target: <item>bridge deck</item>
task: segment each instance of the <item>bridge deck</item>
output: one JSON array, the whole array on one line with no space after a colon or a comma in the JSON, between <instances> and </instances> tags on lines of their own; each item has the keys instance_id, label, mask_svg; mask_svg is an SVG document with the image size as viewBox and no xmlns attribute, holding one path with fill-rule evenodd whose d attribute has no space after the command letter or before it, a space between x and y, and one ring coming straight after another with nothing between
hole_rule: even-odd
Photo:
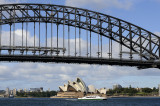
<instances>
[{"instance_id":1,"label":"bridge deck","mask_svg":"<svg viewBox=\"0 0 160 106\"><path fill-rule=\"evenodd\" d=\"M34 55L36 56L30 55L20 55L22 56L18 55L0 55L0 61L7 61L11 62L15 61L20 62L43 62L47 63L51 62L58 63L67 63L84 64L96 64L107 65L111 65L128 66L134 66L140 68L160 68L159 63L160 65L160 61L144 61L134 60L116 59L100 58L95 58L79 57L74 57L70 56L72 57L66 56L42 56Z\"/></svg>"},{"instance_id":2,"label":"bridge deck","mask_svg":"<svg viewBox=\"0 0 160 106\"><path fill-rule=\"evenodd\" d=\"M36 47L32 46L26 46L28 47L24 46L2 46L1 45L0 50L11 50L24 51L55 51L59 50L57 51L63 50L61 51L66 51L66 48L61 48L51 47L53 48L49 47L40 47L34 46Z\"/></svg>"}]
</instances>

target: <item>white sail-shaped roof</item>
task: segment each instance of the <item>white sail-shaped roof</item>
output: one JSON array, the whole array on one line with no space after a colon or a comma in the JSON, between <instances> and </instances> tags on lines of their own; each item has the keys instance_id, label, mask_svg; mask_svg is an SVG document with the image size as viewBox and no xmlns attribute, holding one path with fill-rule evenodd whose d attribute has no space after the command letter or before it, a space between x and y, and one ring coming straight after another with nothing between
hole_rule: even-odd
<instances>
[{"instance_id":1,"label":"white sail-shaped roof","mask_svg":"<svg viewBox=\"0 0 160 106\"><path fill-rule=\"evenodd\" d=\"M76 81L71 82L73 81L68 81L68 84L63 85L65 86L60 86L59 88L60 90L66 92L64 91L69 91L68 88L69 87L71 87L75 89L77 91L84 92L88 93L86 92L88 91L86 86L82 79L78 78L76 78Z\"/></svg>"},{"instance_id":2,"label":"white sail-shaped roof","mask_svg":"<svg viewBox=\"0 0 160 106\"><path fill-rule=\"evenodd\" d=\"M76 81L80 86L82 91L87 93L87 89L86 85L82 79L78 78L77 77Z\"/></svg>"},{"instance_id":3,"label":"white sail-shaped roof","mask_svg":"<svg viewBox=\"0 0 160 106\"><path fill-rule=\"evenodd\" d=\"M88 88L88 92L93 93L97 92L96 91L95 87L93 85L89 85Z\"/></svg>"}]
</instances>

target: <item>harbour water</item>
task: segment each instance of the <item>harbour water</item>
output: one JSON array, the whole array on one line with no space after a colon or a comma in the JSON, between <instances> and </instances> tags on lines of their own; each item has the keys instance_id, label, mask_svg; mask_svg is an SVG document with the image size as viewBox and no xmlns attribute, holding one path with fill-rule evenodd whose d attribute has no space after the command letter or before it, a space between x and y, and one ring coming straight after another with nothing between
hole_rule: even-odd
<instances>
[{"instance_id":1,"label":"harbour water","mask_svg":"<svg viewBox=\"0 0 160 106\"><path fill-rule=\"evenodd\" d=\"M0 98L0 106L160 106L160 98L156 97L143 97L145 98L139 97L131 97L129 98L110 98L106 100L85 100L69 99L60 99L44 98Z\"/></svg>"}]
</instances>

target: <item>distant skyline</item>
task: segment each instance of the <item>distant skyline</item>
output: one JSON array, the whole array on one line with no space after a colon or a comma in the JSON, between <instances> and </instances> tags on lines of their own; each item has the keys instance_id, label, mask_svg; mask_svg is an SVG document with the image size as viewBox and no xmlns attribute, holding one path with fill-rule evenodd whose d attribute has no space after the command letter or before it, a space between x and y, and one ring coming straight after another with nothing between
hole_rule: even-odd
<instances>
[{"instance_id":1,"label":"distant skyline","mask_svg":"<svg viewBox=\"0 0 160 106\"><path fill-rule=\"evenodd\" d=\"M40 63L14 63L4 62L6 63L0 62L0 89L6 89L6 87L10 87L10 89L17 88L17 89L22 88L20 89L27 88L27 89L32 88L44 87L45 91L49 88L52 90L58 90L59 86L64 84L69 80L74 80L78 77L85 81L87 85L93 85L97 88L100 88L104 87L108 88L112 88L113 84L119 84L125 87L131 85L134 87L157 87L160 82L159 78L160 76L160 69L149 69L139 70L134 67L127 67L103 65L104 66L98 65L91 65L81 64L83 65L74 64ZM116 17L132 23L150 31L159 35L160 35L160 16L159 12L160 8L160 0L47 0L7 0L0 0L0 4L13 3L39 3L63 5L76 7L83 8L91 10L96 11Z\"/></svg>"}]
</instances>

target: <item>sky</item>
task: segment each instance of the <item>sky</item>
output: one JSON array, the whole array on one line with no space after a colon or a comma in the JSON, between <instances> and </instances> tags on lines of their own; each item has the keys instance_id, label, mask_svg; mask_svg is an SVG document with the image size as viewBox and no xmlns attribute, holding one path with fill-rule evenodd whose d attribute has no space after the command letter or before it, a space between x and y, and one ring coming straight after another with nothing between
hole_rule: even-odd
<instances>
[{"instance_id":1,"label":"sky","mask_svg":"<svg viewBox=\"0 0 160 106\"><path fill-rule=\"evenodd\" d=\"M96 89L104 87L108 88L112 88L113 84L119 84L123 86L123 87L127 87L131 85L134 87L157 87L160 82L159 78L160 76L160 70L152 68L148 69L139 70L135 67L115 66L103 65L94 65L80 64L82 65L74 64L48 63L14 63L4 62L6 63L0 62L0 89L5 89L7 86L11 89L15 88L19 89L39 87L44 87L44 89L58 90L58 86L62 86L69 80L74 81L78 77L82 78L87 85L94 85ZM160 10L160 0L0 0L0 4L19 3L40 3L51 4L71 6L76 7L83 8L91 10L96 11L116 17L127 21L139 26L152 32L160 35L160 15L158 11ZM34 39L32 35L30 35L30 39Z\"/></svg>"}]
</instances>

